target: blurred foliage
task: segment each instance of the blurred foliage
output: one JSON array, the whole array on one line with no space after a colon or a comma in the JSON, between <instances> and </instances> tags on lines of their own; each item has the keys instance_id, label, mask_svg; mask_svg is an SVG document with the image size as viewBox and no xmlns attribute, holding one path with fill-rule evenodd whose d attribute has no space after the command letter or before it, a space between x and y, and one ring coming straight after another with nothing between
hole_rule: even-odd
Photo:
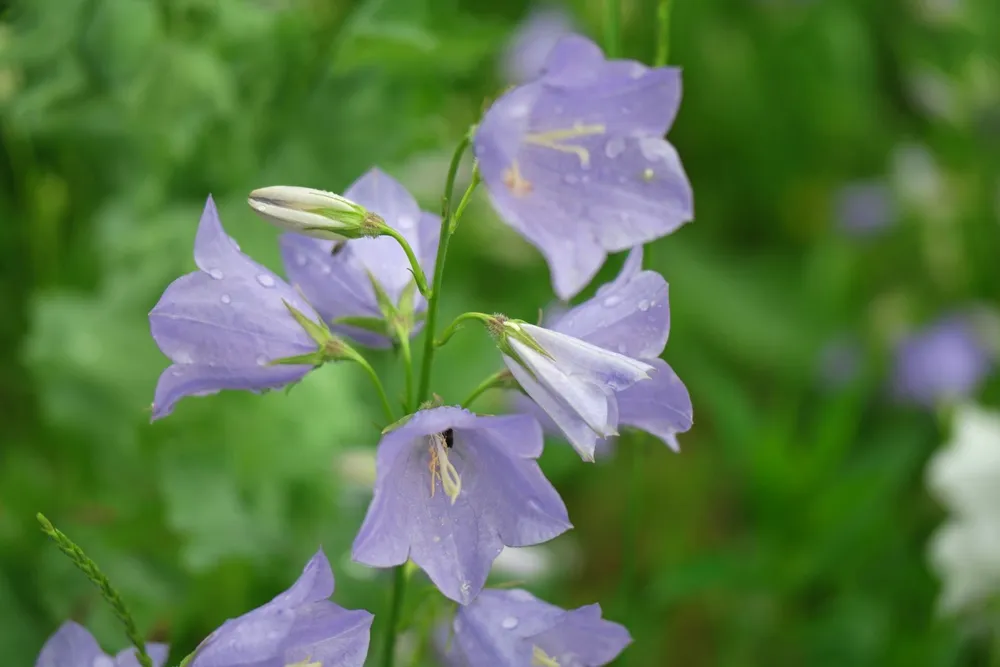
<instances>
[{"instance_id":1,"label":"blurred foliage","mask_svg":"<svg viewBox=\"0 0 1000 667\"><path fill-rule=\"evenodd\" d=\"M542 466L567 500L576 529L558 541L579 551L581 564L541 592L565 607L601 600L611 618L627 624L637 640L622 660L631 665L985 665L978 637L933 612L937 586L926 567L923 544L941 515L922 489L923 462L943 437L934 416L892 405L885 394L887 356L901 333L950 308L997 303L996 257L1000 256L1000 7L995 0L675 0L671 62L684 67L685 100L672 134L695 187L698 221L652 246L648 262L671 282L673 332L665 355L691 389L697 418L679 457L636 437L626 455L588 467L560 443L547 447ZM229 232L258 260L280 269L274 232L252 216L243 199L257 185L291 183L339 191L375 163L405 182L429 210L437 208L449 153L486 104L508 85L497 76L497 55L528 8L524 2L482 3L460 0L8 0L0 9L0 363L0 653L10 665L30 665L45 638L67 617L84 621L110 650L125 641L93 589L37 531L33 514L41 509L87 550L118 585L151 638L171 640L175 664L221 621L258 605L290 583L320 542L335 564L338 603L382 613L386 578L350 563L349 547L368 500L335 465L343 448L375 443L378 406L364 376L352 367L325 367L288 392L186 399L169 419L150 425L148 407L157 376L167 363L149 336L146 315L170 280L192 269L191 247L200 208L212 192ZM541 256L495 218L483 197L475 200L451 248L443 316L477 308L530 319L553 298ZM886 182L899 201L896 223L875 238L845 237L832 217L838 188L858 179ZM447 400L458 401L500 361L487 338L470 328L441 352L432 387ZM615 602L631 456L642 465L641 597ZM655 0L622 0L625 55L649 62L654 51ZM847 385L831 386L817 376L822 345L846 335L860 341L863 372ZM571 7L583 30L600 36L604 9L600 0ZM397 360L388 354L374 360L397 394L401 386ZM481 410L503 410L503 396L489 395ZM612 276L622 260L616 256L600 275Z\"/></svg>"}]
</instances>

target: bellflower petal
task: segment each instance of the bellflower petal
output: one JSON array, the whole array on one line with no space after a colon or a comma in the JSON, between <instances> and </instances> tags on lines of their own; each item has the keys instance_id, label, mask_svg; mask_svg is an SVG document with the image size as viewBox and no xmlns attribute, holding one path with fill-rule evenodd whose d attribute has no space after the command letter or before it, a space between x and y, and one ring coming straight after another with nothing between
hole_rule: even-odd
<instances>
[{"instance_id":1,"label":"bellflower petal","mask_svg":"<svg viewBox=\"0 0 1000 667\"><path fill-rule=\"evenodd\" d=\"M318 663L324 667L362 667L367 653L372 615L365 611L345 610L327 599L333 594L334 582L328 561L321 549L310 561L298 581L288 590L264 605L235 619L228 620L195 650L188 667L285 667L296 664Z\"/></svg>"},{"instance_id":2,"label":"bellflower petal","mask_svg":"<svg viewBox=\"0 0 1000 667\"><path fill-rule=\"evenodd\" d=\"M386 336L357 327L332 324L335 319L345 317L383 318L370 278L375 278L394 304L398 304L403 291L413 279L408 259L397 241L389 236L355 239L341 247L330 241L286 233L280 240L283 262L290 281L299 289L333 329L364 345L372 347L390 347L391 341ZM382 217L387 225L399 231L410 245L427 276L433 274L440 229L440 217L421 211L415 199L400 183L377 168L373 168L349 187L344 196ZM414 313L425 311L426 300L418 293L414 297ZM420 330L422 322L413 322L412 335Z\"/></svg>"},{"instance_id":3,"label":"bellflower petal","mask_svg":"<svg viewBox=\"0 0 1000 667\"><path fill-rule=\"evenodd\" d=\"M903 401L929 407L945 402L971 397L992 371L993 361L991 354L982 341L970 318L956 314L941 319L925 329L911 334L897 348L894 361L893 382L896 396Z\"/></svg>"},{"instance_id":4,"label":"bellflower petal","mask_svg":"<svg viewBox=\"0 0 1000 667\"><path fill-rule=\"evenodd\" d=\"M611 662L631 643L631 638L624 626L602 619L600 606L595 604L568 611L542 601L522 589L508 590L486 590L470 605L459 608L453 622L453 637L445 658L450 667L522 667L526 665L556 664L562 666L600 667Z\"/></svg>"},{"instance_id":5,"label":"bellflower petal","mask_svg":"<svg viewBox=\"0 0 1000 667\"><path fill-rule=\"evenodd\" d=\"M202 215L196 237L194 255L199 271L182 276L169 285L149 315L151 333L158 346L174 363L160 375L154 399L153 420L168 415L183 396L212 394L224 389L261 390L283 386L299 380L312 369L311 365L269 365L271 361L315 352L318 346L289 312L286 303L316 322L320 317L290 286L274 273L244 255L223 229L213 199L209 197Z\"/></svg>"},{"instance_id":6,"label":"bellflower petal","mask_svg":"<svg viewBox=\"0 0 1000 667\"><path fill-rule=\"evenodd\" d=\"M549 54L561 38L573 31L573 23L569 15L563 10L555 8L533 10L517 29L504 51L501 63L501 72L506 81L513 83L521 83L537 78L543 71Z\"/></svg>"},{"instance_id":7,"label":"bellflower petal","mask_svg":"<svg viewBox=\"0 0 1000 667\"><path fill-rule=\"evenodd\" d=\"M468 604L484 586L491 564L505 546L527 546L547 541L571 528L564 504L535 461L542 451L542 434L537 422L525 415L481 417L457 407L441 407L418 411L407 422L384 435L377 450L377 478L373 499L353 547L354 560L373 567L389 567L401 564L409 558L422 568L445 596L462 604ZM455 492L448 492L445 468L452 470L460 486ZM445 445L447 432L452 446Z\"/></svg>"},{"instance_id":8,"label":"bellflower petal","mask_svg":"<svg viewBox=\"0 0 1000 667\"><path fill-rule=\"evenodd\" d=\"M563 37L549 55L542 78L509 91L488 110L475 135L474 148L491 200L503 219L537 247L548 260L556 293L562 300L574 296L590 281L610 252L621 251L668 234L693 217L693 200L690 185L674 148L661 138L674 120L681 96L679 71L671 68L648 68L634 61L606 61L597 46L579 35Z\"/></svg>"},{"instance_id":9,"label":"bellflower petal","mask_svg":"<svg viewBox=\"0 0 1000 667\"><path fill-rule=\"evenodd\" d=\"M658 438L676 452L680 449L676 435L689 430L693 424L693 409L689 393L677 375L667 363L660 359L649 360L655 369L651 376L651 381L635 385L618 394L619 424L645 431Z\"/></svg>"},{"instance_id":10,"label":"bellflower petal","mask_svg":"<svg viewBox=\"0 0 1000 667\"><path fill-rule=\"evenodd\" d=\"M35 667L137 667L139 663L135 656L135 648L125 649L113 658L105 654L91 634L84 628L75 622L67 621L45 643L35 663ZM169 650L165 644L151 643L145 647L155 667L161 667L166 661Z\"/></svg>"}]
</instances>

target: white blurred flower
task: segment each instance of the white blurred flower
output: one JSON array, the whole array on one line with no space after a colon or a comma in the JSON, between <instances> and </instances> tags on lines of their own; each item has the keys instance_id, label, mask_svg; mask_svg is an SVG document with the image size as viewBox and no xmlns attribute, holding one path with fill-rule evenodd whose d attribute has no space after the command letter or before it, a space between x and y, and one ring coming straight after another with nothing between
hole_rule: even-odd
<instances>
[{"instance_id":1,"label":"white blurred flower","mask_svg":"<svg viewBox=\"0 0 1000 667\"><path fill-rule=\"evenodd\" d=\"M335 462L335 469L340 479L347 484L360 489L364 489L369 494L373 488L376 478L376 455L373 447L347 447L337 454Z\"/></svg>"},{"instance_id":2,"label":"white blurred flower","mask_svg":"<svg viewBox=\"0 0 1000 667\"><path fill-rule=\"evenodd\" d=\"M520 581L531 582L543 579L552 571L554 563L553 552L547 547L541 546L515 548L505 547L493 563L493 572L501 576L511 578Z\"/></svg>"},{"instance_id":3,"label":"white blurred flower","mask_svg":"<svg viewBox=\"0 0 1000 667\"><path fill-rule=\"evenodd\" d=\"M973 607L1000 592L1000 414L974 405L962 405L954 414L952 439L933 457L928 467L927 482L930 490L950 512L951 516L933 537L930 547L930 561L942 580L943 588L940 604L942 611L950 613Z\"/></svg>"}]
</instances>

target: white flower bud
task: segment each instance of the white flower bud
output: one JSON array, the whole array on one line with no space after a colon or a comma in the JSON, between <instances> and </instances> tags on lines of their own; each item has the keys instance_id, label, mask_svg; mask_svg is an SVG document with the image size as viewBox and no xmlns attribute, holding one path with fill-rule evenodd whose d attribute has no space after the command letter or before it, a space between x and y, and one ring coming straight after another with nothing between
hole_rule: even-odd
<instances>
[{"instance_id":1,"label":"white flower bud","mask_svg":"<svg viewBox=\"0 0 1000 667\"><path fill-rule=\"evenodd\" d=\"M287 231L327 240L341 240L378 235L371 223L381 222L377 215L371 214L363 207L337 194L309 188L293 186L270 186L252 191L248 199L249 206L263 219Z\"/></svg>"}]
</instances>

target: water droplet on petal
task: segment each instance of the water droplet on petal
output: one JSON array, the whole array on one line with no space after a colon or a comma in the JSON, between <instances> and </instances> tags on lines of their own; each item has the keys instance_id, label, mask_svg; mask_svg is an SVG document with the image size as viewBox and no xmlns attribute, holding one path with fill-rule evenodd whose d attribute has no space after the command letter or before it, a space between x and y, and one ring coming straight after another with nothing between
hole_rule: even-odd
<instances>
[{"instance_id":1,"label":"water droplet on petal","mask_svg":"<svg viewBox=\"0 0 1000 667\"><path fill-rule=\"evenodd\" d=\"M564 182L571 185L578 183L579 178L576 174L570 173L566 173L563 177Z\"/></svg>"},{"instance_id":2,"label":"water droplet on petal","mask_svg":"<svg viewBox=\"0 0 1000 667\"><path fill-rule=\"evenodd\" d=\"M441 541L441 537L436 535L432 538L434 543L438 543Z\"/></svg>"},{"instance_id":3,"label":"water droplet on petal","mask_svg":"<svg viewBox=\"0 0 1000 667\"><path fill-rule=\"evenodd\" d=\"M262 273L257 275L257 279L258 283L264 287L270 288L275 286L275 281L273 277L268 274Z\"/></svg>"},{"instance_id":4,"label":"water droplet on petal","mask_svg":"<svg viewBox=\"0 0 1000 667\"><path fill-rule=\"evenodd\" d=\"M263 366L268 365L269 361L268 357L262 354L257 356L256 361L258 365Z\"/></svg>"},{"instance_id":5,"label":"water droplet on petal","mask_svg":"<svg viewBox=\"0 0 1000 667\"><path fill-rule=\"evenodd\" d=\"M217 280L221 280L224 276L223 272L219 269L210 269L209 274L213 279Z\"/></svg>"},{"instance_id":6,"label":"water droplet on petal","mask_svg":"<svg viewBox=\"0 0 1000 667\"><path fill-rule=\"evenodd\" d=\"M185 350L177 350L172 356L172 360L177 364L193 364L193 356L189 351Z\"/></svg>"},{"instance_id":7,"label":"water droplet on petal","mask_svg":"<svg viewBox=\"0 0 1000 667\"><path fill-rule=\"evenodd\" d=\"M509 591L509 598L520 601L526 601L531 600L533 596L529 593L521 589L516 589Z\"/></svg>"},{"instance_id":8,"label":"water droplet on petal","mask_svg":"<svg viewBox=\"0 0 1000 667\"><path fill-rule=\"evenodd\" d=\"M617 347L618 352L621 354L626 354L627 350L627 347L625 343L619 343Z\"/></svg>"},{"instance_id":9,"label":"water droplet on petal","mask_svg":"<svg viewBox=\"0 0 1000 667\"><path fill-rule=\"evenodd\" d=\"M602 305L606 307L613 307L620 303L622 299L616 295L611 295L603 300Z\"/></svg>"},{"instance_id":10,"label":"water droplet on petal","mask_svg":"<svg viewBox=\"0 0 1000 667\"><path fill-rule=\"evenodd\" d=\"M231 298L229 294L222 294L220 298L221 302L224 304L230 304L231 302Z\"/></svg>"},{"instance_id":11,"label":"water droplet on petal","mask_svg":"<svg viewBox=\"0 0 1000 667\"><path fill-rule=\"evenodd\" d=\"M294 260L297 267L304 267L307 263L307 258L305 254L301 253L297 253Z\"/></svg>"},{"instance_id":12,"label":"water droplet on petal","mask_svg":"<svg viewBox=\"0 0 1000 667\"><path fill-rule=\"evenodd\" d=\"M515 617L509 616L504 618L501 624L504 629L509 630L515 629L519 625L519 620Z\"/></svg>"},{"instance_id":13,"label":"water droplet on petal","mask_svg":"<svg viewBox=\"0 0 1000 667\"><path fill-rule=\"evenodd\" d=\"M626 145L624 139L616 137L608 140L605 146L605 153L608 158L613 159L619 156L625 151Z\"/></svg>"},{"instance_id":14,"label":"water droplet on petal","mask_svg":"<svg viewBox=\"0 0 1000 667\"><path fill-rule=\"evenodd\" d=\"M644 312L648 311L651 305L649 301L645 300L643 300L639 302L638 307L640 311Z\"/></svg>"},{"instance_id":15,"label":"water droplet on petal","mask_svg":"<svg viewBox=\"0 0 1000 667\"><path fill-rule=\"evenodd\" d=\"M523 102L512 105L509 111L511 117L516 118L522 118L527 115L529 110L529 106Z\"/></svg>"},{"instance_id":16,"label":"water droplet on petal","mask_svg":"<svg viewBox=\"0 0 1000 667\"><path fill-rule=\"evenodd\" d=\"M647 69L639 63L636 63L631 66L631 68L629 72L629 76L633 79L637 79L642 77Z\"/></svg>"},{"instance_id":17,"label":"water droplet on petal","mask_svg":"<svg viewBox=\"0 0 1000 667\"><path fill-rule=\"evenodd\" d=\"M321 265L321 269L320 269L322 274L326 275L330 274L331 270L331 269L328 264L324 263L322 264Z\"/></svg>"}]
</instances>

